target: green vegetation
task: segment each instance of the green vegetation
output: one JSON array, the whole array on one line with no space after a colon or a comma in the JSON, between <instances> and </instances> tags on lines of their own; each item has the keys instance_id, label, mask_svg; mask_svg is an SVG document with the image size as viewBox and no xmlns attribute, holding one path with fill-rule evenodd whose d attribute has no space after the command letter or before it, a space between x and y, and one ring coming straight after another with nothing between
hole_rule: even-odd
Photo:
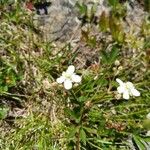
<instances>
[{"instance_id":1,"label":"green vegetation","mask_svg":"<svg viewBox=\"0 0 150 150\"><path fill-rule=\"evenodd\" d=\"M130 32L127 32L124 23L124 18L127 13L126 7L116 0L108 0L112 11L108 14L104 12L99 17L95 26L94 18L96 6L91 7L90 14L87 15L88 8L85 4L76 3L81 15L86 21L82 23L88 23L88 30L81 30L82 36L79 42L84 45L85 50L89 49L98 53L98 62L93 62L88 66L81 68L79 64L75 62L78 57L78 51L74 52L70 42L62 48L57 49L54 44L44 40L41 31L33 22L33 13L29 12L19 3L14 3L9 11L8 4L3 1L0 7L1 12L0 17L1 22L0 27L0 122L0 129L1 133L0 142L0 149L5 150L76 150L128 150L134 147L140 150L145 150L150 148L150 136L145 136L149 130L150 122L146 117L150 110L150 72L149 68L150 58L150 20L146 16L141 25L137 35L134 26L128 27ZM74 85L71 90L67 90L61 85L56 82L57 78L61 76L61 73L67 69L69 65L73 65L77 67L76 71L78 75L82 76L82 80L80 84ZM131 96L129 100L125 100L117 91L118 84L115 78L121 78L124 82L131 81L142 95L138 97ZM149 2L145 0L146 10L149 11L147 4ZM100 39L99 34L104 38Z\"/></svg>"}]
</instances>

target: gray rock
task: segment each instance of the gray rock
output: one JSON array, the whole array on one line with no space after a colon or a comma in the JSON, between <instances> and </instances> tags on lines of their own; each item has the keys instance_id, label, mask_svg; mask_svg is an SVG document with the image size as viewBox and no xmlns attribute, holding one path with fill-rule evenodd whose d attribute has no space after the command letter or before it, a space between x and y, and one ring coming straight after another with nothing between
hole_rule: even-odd
<instances>
[{"instance_id":1,"label":"gray rock","mask_svg":"<svg viewBox=\"0 0 150 150\"><path fill-rule=\"evenodd\" d=\"M36 14L35 19L39 21L37 22L41 29L42 29L44 36L45 39L50 41L54 41L59 40L63 42L64 41L69 40L70 37L74 28L78 25L78 22L76 16L75 5L77 0L51 0L52 4L48 9L48 15L37 15Z\"/></svg>"}]
</instances>

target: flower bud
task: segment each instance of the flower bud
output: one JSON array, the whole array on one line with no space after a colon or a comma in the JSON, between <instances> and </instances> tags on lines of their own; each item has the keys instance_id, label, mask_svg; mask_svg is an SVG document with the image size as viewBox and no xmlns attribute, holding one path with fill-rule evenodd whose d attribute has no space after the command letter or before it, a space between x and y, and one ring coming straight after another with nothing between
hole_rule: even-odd
<instances>
[{"instance_id":1,"label":"flower bud","mask_svg":"<svg viewBox=\"0 0 150 150\"><path fill-rule=\"evenodd\" d=\"M120 64L119 60L116 60L115 62L115 66L119 66Z\"/></svg>"}]
</instances>

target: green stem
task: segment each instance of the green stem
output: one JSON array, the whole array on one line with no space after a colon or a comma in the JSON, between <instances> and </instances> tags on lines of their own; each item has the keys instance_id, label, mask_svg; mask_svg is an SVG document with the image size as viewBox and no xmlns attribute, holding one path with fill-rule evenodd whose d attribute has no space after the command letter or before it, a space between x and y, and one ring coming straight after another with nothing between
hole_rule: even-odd
<instances>
[{"instance_id":1,"label":"green stem","mask_svg":"<svg viewBox=\"0 0 150 150\"><path fill-rule=\"evenodd\" d=\"M76 149L76 150L80 150L80 129L77 134Z\"/></svg>"},{"instance_id":2,"label":"green stem","mask_svg":"<svg viewBox=\"0 0 150 150\"><path fill-rule=\"evenodd\" d=\"M72 90L70 92L74 99L77 101L77 98Z\"/></svg>"}]
</instances>

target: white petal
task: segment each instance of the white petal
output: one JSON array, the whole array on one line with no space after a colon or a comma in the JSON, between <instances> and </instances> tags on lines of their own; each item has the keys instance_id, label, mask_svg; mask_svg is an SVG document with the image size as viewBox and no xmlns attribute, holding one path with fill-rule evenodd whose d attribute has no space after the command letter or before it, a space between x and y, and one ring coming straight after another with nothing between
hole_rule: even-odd
<instances>
[{"instance_id":1,"label":"white petal","mask_svg":"<svg viewBox=\"0 0 150 150\"><path fill-rule=\"evenodd\" d=\"M150 136L150 129L148 132L147 130L146 136Z\"/></svg>"},{"instance_id":2,"label":"white petal","mask_svg":"<svg viewBox=\"0 0 150 150\"><path fill-rule=\"evenodd\" d=\"M134 88L130 90L132 91L131 92L133 96L140 96L140 92Z\"/></svg>"},{"instance_id":3,"label":"white petal","mask_svg":"<svg viewBox=\"0 0 150 150\"><path fill-rule=\"evenodd\" d=\"M118 93L121 93L119 94L124 93L125 89L125 87L123 86L119 86L117 89Z\"/></svg>"},{"instance_id":4,"label":"white petal","mask_svg":"<svg viewBox=\"0 0 150 150\"><path fill-rule=\"evenodd\" d=\"M77 83L81 82L81 77L79 75L73 74L71 77L73 82L77 82Z\"/></svg>"},{"instance_id":5,"label":"white petal","mask_svg":"<svg viewBox=\"0 0 150 150\"><path fill-rule=\"evenodd\" d=\"M75 67L72 65L70 65L67 70L66 73L69 74L73 74L75 70Z\"/></svg>"},{"instance_id":6,"label":"white petal","mask_svg":"<svg viewBox=\"0 0 150 150\"><path fill-rule=\"evenodd\" d=\"M65 79L66 74L67 73L63 71L62 74L62 75Z\"/></svg>"},{"instance_id":7,"label":"white petal","mask_svg":"<svg viewBox=\"0 0 150 150\"><path fill-rule=\"evenodd\" d=\"M58 83L62 83L66 80L65 79L62 75L61 77L57 78L56 82Z\"/></svg>"},{"instance_id":8,"label":"white petal","mask_svg":"<svg viewBox=\"0 0 150 150\"><path fill-rule=\"evenodd\" d=\"M124 82L118 78L116 80L120 85L124 85Z\"/></svg>"},{"instance_id":9,"label":"white petal","mask_svg":"<svg viewBox=\"0 0 150 150\"><path fill-rule=\"evenodd\" d=\"M124 91L123 96L124 99L129 99L129 95L128 91Z\"/></svg>"},{"instance_id":10,"label":"white petal","mask_svg":"<svg viewBox=\"0 0 150 150\"><path fill-rule=\"evenodd\" d=\"M126 87L127 85L128 89L133 89L134 87L133 83L129 82L126 82Z\"/></svg>"},{"instance_id":11,"label":"white petal","mask_svg":"<svg viewBox=\"0 0 150 150\"><path fill-rule=\"evenodd\" d=\"M64 83L65 90L66 88L68 90L72 88L72 82L70 80L65 80Z\"/></svg>"},{"instance_id":12,"label":"white petal","mask_svg":"<svg viewBox=\"0 0 150 150\"><path fill-rule=\"evenodd\" d=\"M146 117L148 119L150 119L150 113L148 113Z\"/></svg>"}]
</instances>

